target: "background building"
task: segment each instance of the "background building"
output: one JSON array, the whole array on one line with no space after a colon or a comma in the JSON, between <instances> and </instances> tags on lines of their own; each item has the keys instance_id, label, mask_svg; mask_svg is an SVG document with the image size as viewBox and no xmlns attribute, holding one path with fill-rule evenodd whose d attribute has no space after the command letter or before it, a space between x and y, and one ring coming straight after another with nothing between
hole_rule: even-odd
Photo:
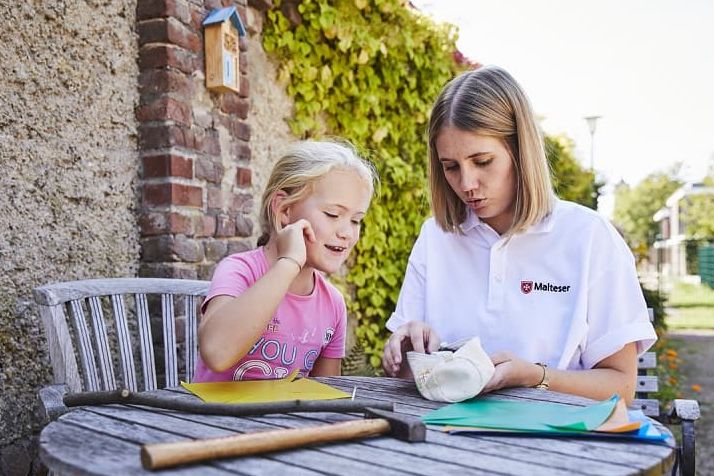
<instances>
[{"instance_id":1,"label":"background building","mask_svg":"<svg viewBox=\"0 0 714 476\"><path fill-rule=\"evenodd\" d=\"M659 273L664 277L678 277L696 274L697 251L699 242L688 238L687 229L687 219L684 205L689 197L702 194L714 194L714 187L709 187L702 183L690 183L682 186L666 199L666 205L654 214L653 219L659 226L657 238L652 249L651 262L655 264Z\"/></svg>"}]
</instances>

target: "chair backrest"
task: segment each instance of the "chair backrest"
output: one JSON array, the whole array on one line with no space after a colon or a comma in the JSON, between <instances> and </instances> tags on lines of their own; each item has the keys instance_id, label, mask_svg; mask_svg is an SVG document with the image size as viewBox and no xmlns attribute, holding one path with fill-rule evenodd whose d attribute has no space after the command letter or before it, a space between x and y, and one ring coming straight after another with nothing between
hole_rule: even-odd
<instances>
[{"instance_id":1,"label":"chair backrest","mask_svg":"<svg viewBox=\"0 0 714 476\"><path fill-rule=\"evenodd\" d=\"M649 398L650 394L658 392L658 378L656 374L657 364L657 356L655 352L649 351L640 356L638 362L638 372L636 388L636 396L630 408L641 409L645 415L656 418L660 416L660 407L659 400L655 398ZM652 323L654 319L653 308L648 308L649 318Z\"/></svg>"},{"instance_id":2,"label":"chair backrest","mask_svg":"<svg viewBox=\"0 0 714 476\"><path fill-rule=\"evenodd\" d=\"M176 386L179 382L179 345L184 348L184 381L192 381L197 353L197 309L202 297L207 294L209 281L149 278L115 278L56 283L33 289L34 300L39 309L48 343L55 383L66 384L70 392L112 390L122 386L134 391L139 390L139 380L143 383L141 390L153 390L157 388L157 364L163 364L165 387ZM163 343L163 360L154 354L154 342ZM153 335L152 324L161 330L162 341ZM184 325L178 329L183 335L181 341L177 338L177 323L185 319ZM116 377L115 368L121 368L121 382ZM182 315L175 312L176 307L183 311ZM141 379L137 378L137 367L141 373ZM124 299L127 294L134 299ZM138 350L140 359L135 359Z\"/></svg>"}]
</instances>

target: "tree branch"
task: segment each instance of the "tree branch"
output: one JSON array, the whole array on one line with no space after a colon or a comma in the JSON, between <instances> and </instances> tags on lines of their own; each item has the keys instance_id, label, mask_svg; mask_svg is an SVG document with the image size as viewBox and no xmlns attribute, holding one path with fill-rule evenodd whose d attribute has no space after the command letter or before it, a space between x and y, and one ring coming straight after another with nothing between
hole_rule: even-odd
<instances>
[{"instance_id":1,"label":"tree branch","mask_svg":"<svg viewBox=\"0 0 714 476\"><path fill-rule=\"evenodd\" d=\"M368 400L350 400L346 399L324 400L296 400L260 403L230 404L207 403L200 401L193 401L149 394L133 393L126 388L114 391L86 392L65 395L63 400L66 407L113 404L132 404L186 412L192 413L231 416L250 416L276 413L313 412L330 412L343 413L362 412L367 408L372 408L393 411L395 405L390 402L379 402Z\"/></svg>"}]
</instances>

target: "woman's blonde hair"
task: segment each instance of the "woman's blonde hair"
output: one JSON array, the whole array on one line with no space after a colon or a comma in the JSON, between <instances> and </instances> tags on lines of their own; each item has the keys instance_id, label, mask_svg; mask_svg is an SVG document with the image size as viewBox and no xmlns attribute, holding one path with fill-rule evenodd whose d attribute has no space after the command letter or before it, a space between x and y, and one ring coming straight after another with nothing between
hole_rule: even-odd
<instances>
[{"instance_id":1,"label":"woman's blonde hair","mask_svg":"<svg viewBox=\"0 0 714 476\"><path fill-rule=\"evenodd\" d=\"M511 154L516 175L516 192L514 222L505 235L509 236L523 231L541 220L552 211L555 198L548 164L544 150L543 141L528 99L524 91L510 74L498 67L489 66L464 73L450 81L441 92L432 109L428 132L429 158L430 162L429 173L432 211L437 222L442 229L449 232L461 233L460 225L467 217L467 208L448 184L436 148L437 138L444 126L502 139Z\"/></svg>"},{"instance_id":2,"label":"woman's blonde hair","mask_svg":"<svg viewBox=\"0 0 714 476\"><path fill-rule=\"evenodd\" d=\"M307 197L312 191L312 185L332 170L353 170L362 178L370 190L370 196L374 193L375 186L379 181L377 171L370 162L360 156L354 147L346 141L326 140L306 140L292 143L284 152L273 168L262 197L260 216L261 236L258 240L258 247L266 244L273 232L279 229L279 218L272 209L273 199L277 193L283 192L287 195L281 204L286 207L296 203Z\"/></svg>"}]
</instances>

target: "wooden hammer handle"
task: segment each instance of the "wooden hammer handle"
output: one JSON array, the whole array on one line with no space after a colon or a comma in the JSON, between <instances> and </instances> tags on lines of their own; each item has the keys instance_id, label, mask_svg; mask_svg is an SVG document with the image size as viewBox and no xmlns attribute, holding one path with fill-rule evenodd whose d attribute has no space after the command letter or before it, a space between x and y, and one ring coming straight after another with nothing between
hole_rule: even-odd
<instances>
[{"instance_id":1,"label":"wooden hammer handle","mask_svg":"<svg viewBox=\"0 0 714 476\"><path fill-rule=\"evenodd\" d=\"M390 422L385 419L364 419L306 428L273 430L220 438L169 443L150 444L142 446L141 455L142 466L147 469L157 469L212 459L248 455L299 447L314 444L346 440L383 434L390 431Z\"/></svg>"}]
</instances>

